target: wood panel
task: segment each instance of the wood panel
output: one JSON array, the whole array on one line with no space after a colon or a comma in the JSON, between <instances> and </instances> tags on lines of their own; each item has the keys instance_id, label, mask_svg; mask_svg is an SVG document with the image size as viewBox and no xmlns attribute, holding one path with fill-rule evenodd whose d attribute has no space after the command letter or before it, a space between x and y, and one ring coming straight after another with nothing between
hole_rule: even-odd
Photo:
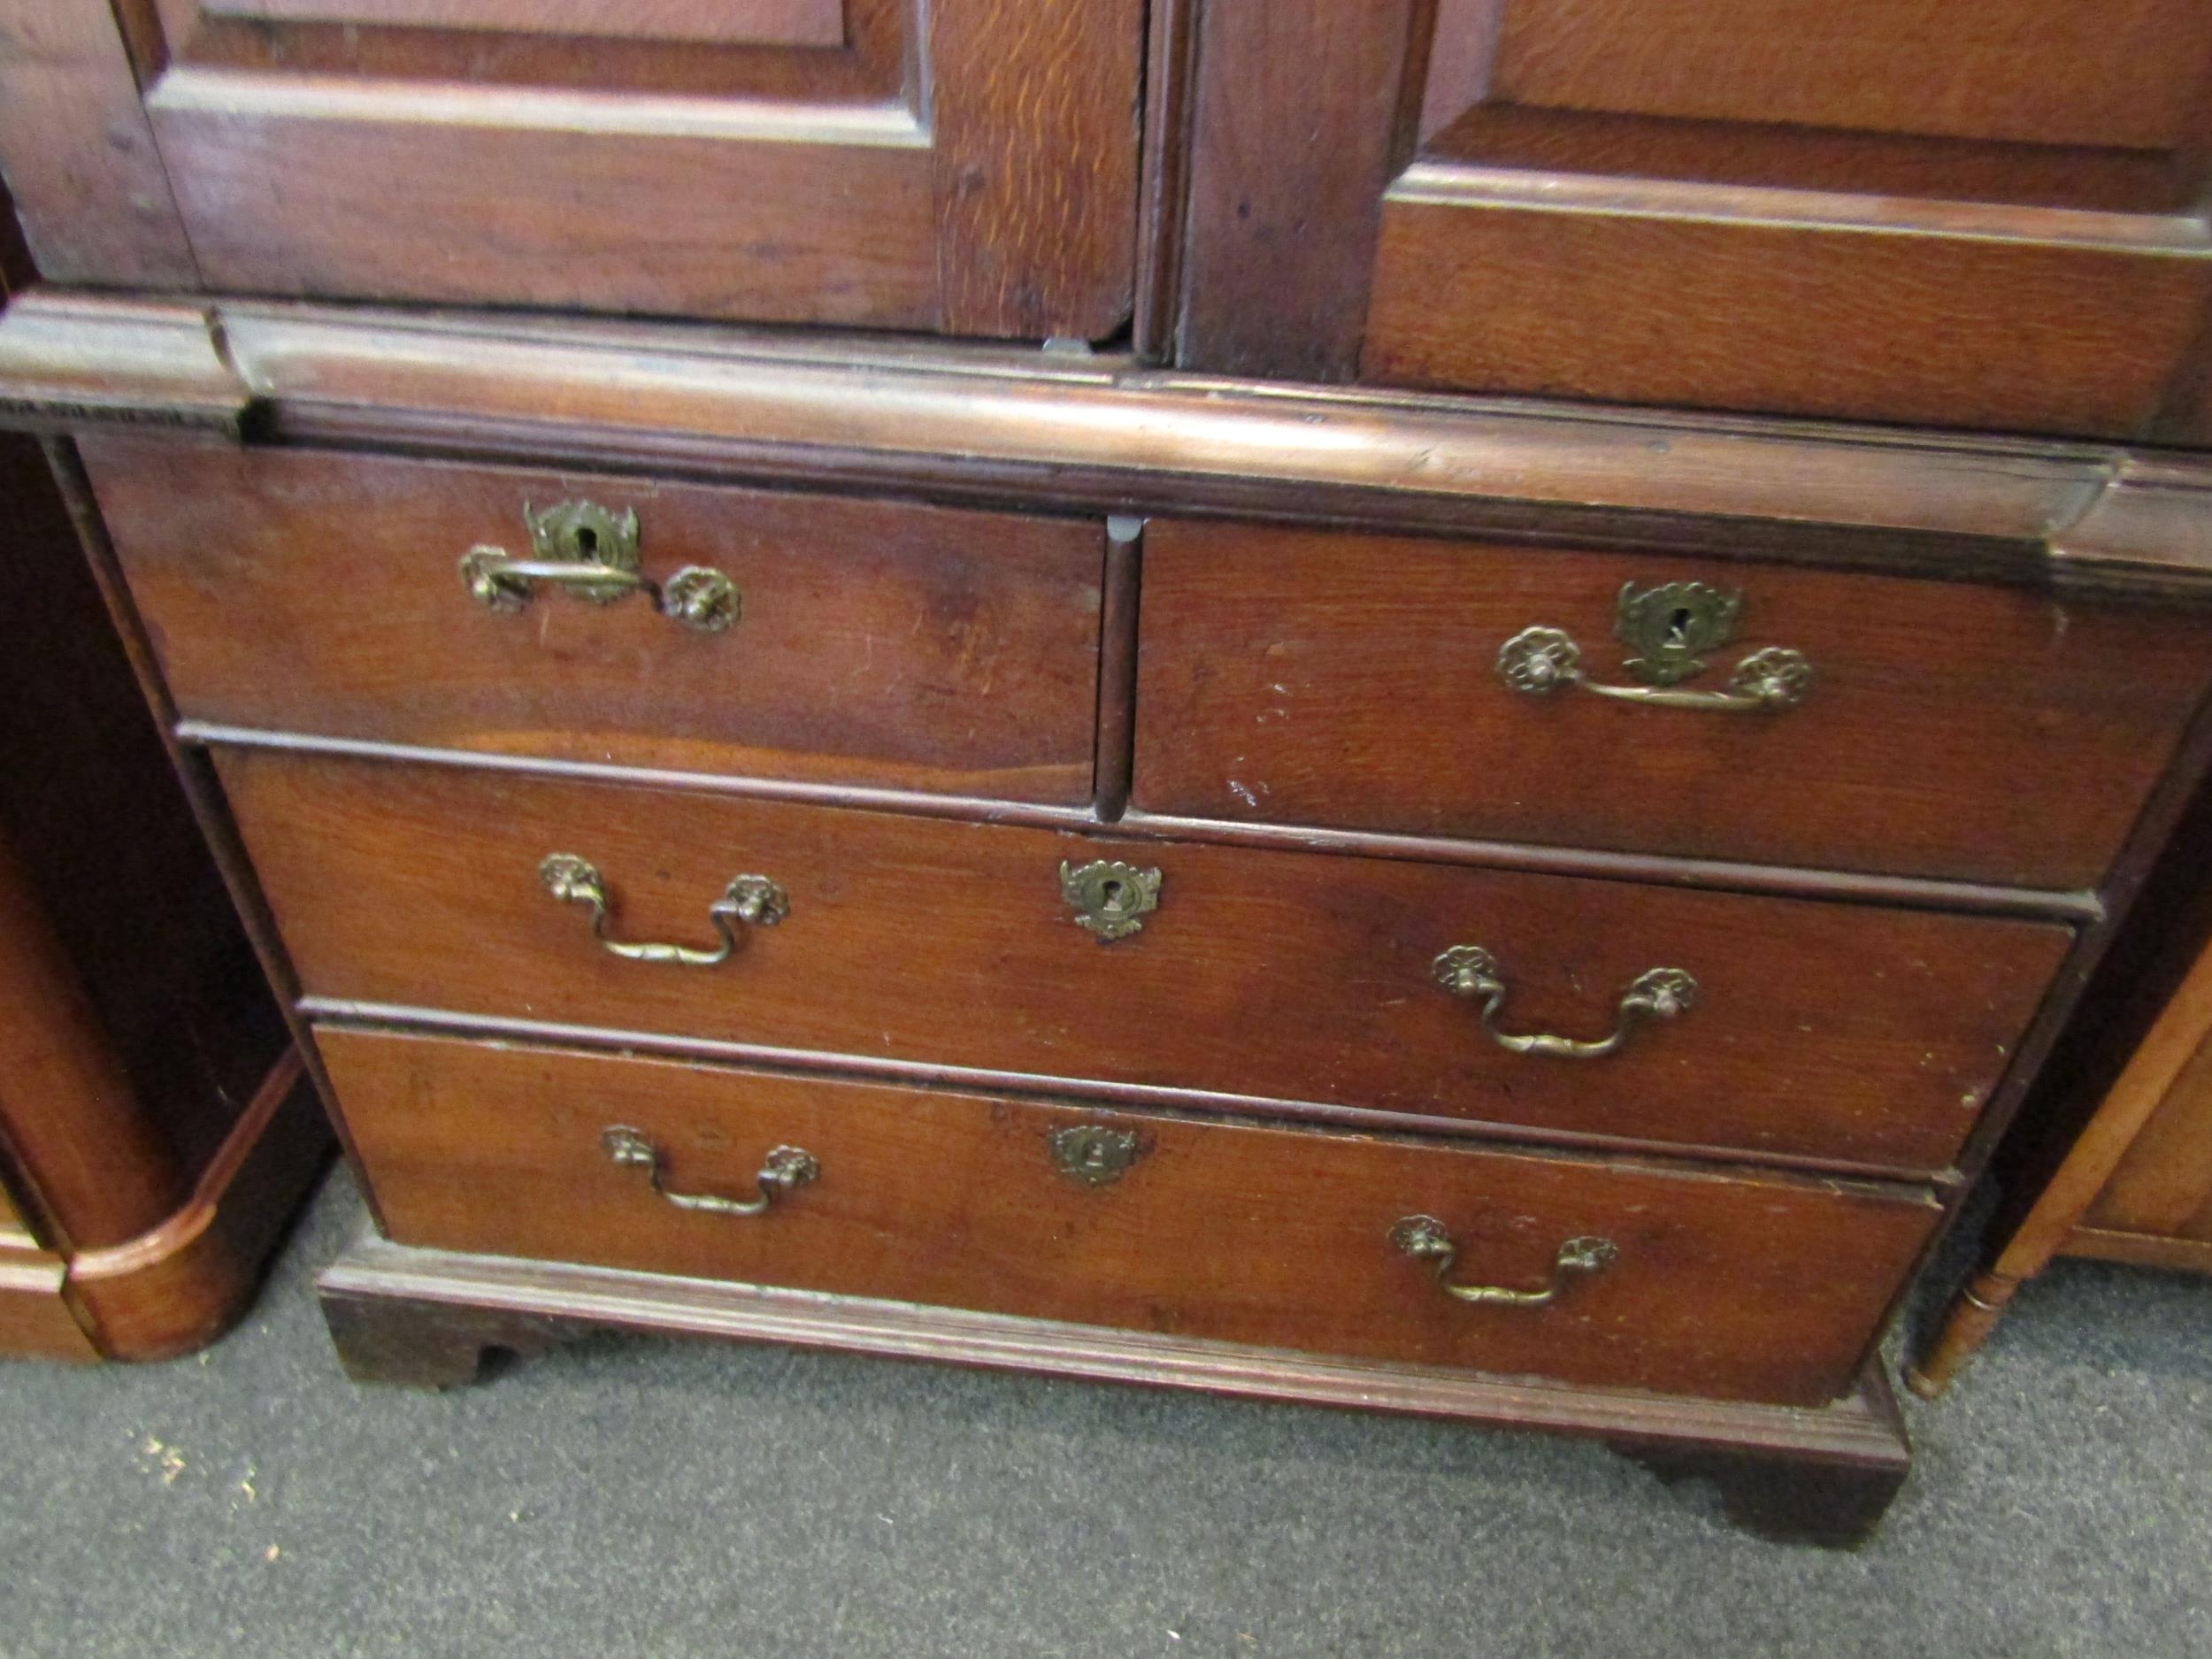
<instances>
[{"instance_id":1,"label":"wood panel","mask_svg":"<svg viewBox=\"0 0 2212 1659\"><path fill-rule=\"evenodd\" d=\"M1574 211L1507 199L1471 200L1442 173L1407 176L1386 199L1362 368L1363 377L1402 386L1519 390L1632 403L1797 411L1834 417L2125 436L2147 434L2177 365L2191 349L2212 290L2212 269L2198 252L1882 232L1813 223L1734 223L1658 202L1648 213Z\"/></svg>"},{"instance_id":2,"label":"wood panel","mask_svg":"<svg viewBox=\"0 0 2212 1659\"><path fill-rule=\"evenodd\" d=\"M1154 520L1148 532L1134 796L1138 808L1164 813L1624 849L2064 887L2096 885L2206 692L2212 641L2202 621L2134 608L2064 603L2025 592L1746 565ZM1562 628L1578 641L1592 680L1632 685L1614 628L1622 588L1694 580L1743 595L1735 636L1688 687L1724 684L1736 660L1763 646L1798 649L1811 664L1811 687L1797 708L1751 714L1632 706L1568 687L1542 697L1515 693L1494 666L1501 646L1530 626ZM2062 777L2097 778L2094 789L2052 789Z\"/></svg>"},{"instance_id":3,"label":"wood panel","mask_svg":"<svg viewBox=\"0 0 2212 1659\"><path fill-rule=\"evenodd\" d=\"M2160 1101L2126 1148L2076 1226L2212 1244L2212 1041L2205 1041L2175 1075Z\"/></svg>"},{"instance_id":4,"label":"wood panel","mask_svg":"<svg viewBox=\"0 0 2212 1659\"><path fill-rule=\"evenodd\" d=\"M680 1273L1329 1353L1741 1399L1818 1404L1847 1388L1900 1276L1939 1213L1930 1198L1741 1176L1727 1178L1216 1121L1083 1110L1033 1102L441 1040L326 1030L323 1046L393 1237L403 1243ZM1425 1268L1389 1246L1389 1228L1406 1214L1433 1214L1455 1232L1465 1279L1541 1285L1565 1238L1595 1233L1614 1240L1618 1261L1542 1309L1469 1307L1440 1294ZM600 1135L616 1124L638 1129L664 1149L673 1189L744 1194L770 1146L797 1145L818 1158L821 1174L754 1218L684 1212L655 1195L641 1171L609 1162ZM1118 1180L1091 1187L1055 1169L1048 1134L1087 1124L1136 1136L1140 1153Z\"/></svg>"},{"instance_id":5,"label":"wood panel","mask_svg":"<svg viewBox=\"0 0 2212 1659\"><path fill-rule=\"evenodd\" d=\"M585 473L512 471L114 434L81 445L120 559L181 713L200 720L515 755L1074 803L1091 794L1103 532L1098 524L833 498L718 489ZM694 565L722 571L740 590L740 618L719 634L681 627L639 596L606 607L541 592L518 613L492 611L472 599L456 566L469 549L488 544L526 557L524 511L578 498L638 515L642 569L657 581Z\"/></svg>"},{"instance_id":6,"label":"wood panel","mask_svg":"<svg viewBox=\"0 0 2212 1659\"><path fill-rule=\"evenodd\" d=\"M941 327L956 334L1091 341L1117 333L1131 318L1135 282L1137 179L1142 81L1143 0L1086 0L1080 4L1038 5L1032 0L963 0L930 7L932 72L937 85L931 118Z\"/></svg>"},{"instance_id":7,"label":"wood panel","mask_svg":"<svg viewBox=\"0 0 2212 1659\"><path fill-rule=\"evenodd\" d=\"M2208 39L2202 0L2106 0L2094 6L2051 5L2045 0L1955 0L1933 9L1916 0L1861 0L1842 9L1815 0L1702 0L1659 11L1624 0L1440 0L1451 11L1501 12L1489 95L1503 104L1555 108L1600 108L1663 116L2116 148L2170 149L2194 140Z\"/></svg>"},{"instance_id":8,"label":"wood panel","mask_svg":"<svg viewBox=\"0 0 2212 1659\"><path fill-rule=\"evenodd\" d=\"M276 22L342 24L379 27L423 27L680 42L834 47L846 43L844 0L719 0L709 6L694 0L199 0L199 10L211 16Z\"/></svg>"},{"instance_id":9,"label":"wood panel","mask_svg":"<svg viewBox=\"0 0 2212 1659\"><path fill-rule=\"evenodd\" d=\"M2070 936L2053 926L1318 855L1140 841L493 773L230 750L218 753L222 778L307 993L322 1002L394 1004L1045 1078L1094 1079L1202 1100L1378 1110L1406 1118L1919 1171L1943 1168L1972 1124ZM1482 1034L1475 1005L1440 988L1431 964L1455 943L1486 947L1513 986L1504 1029L1603 1035L1624 989L1648 968L1679 966L1698 979L1699 1005L1678 1020L1646 1025L1603 1064L1509 1054ZM705 908L741 872L765 873L787 891L791 915L715 970L616 960L593 944L587 913L547 895L536 870L555 851L590 859L609 884L613 938L712 944ZM1060 864L1100 857L1161 871L1160 904L1136 934L1103 946L1079 926L1061 895Z\"/></svg>"},{"instance_id":10,"label":"wood panel","mask_svg":"<svg viewBox=\"0 0 2212 1659\"><path fill-rule=\"evenodd\" d=\"M113 284L157 289L192 287L197 272L174 198L138 94L115 18L105 4L70 0L63 4L14 4L0 18L0 166L38 266L50 280Z\"/></svg>"},{"instance_id":11,"label":"wood panel","mask_svg":"<svg viewBox=\"0 0 2212 1659\"><path fill-rule=\"evenodd\" d=\"M0 128L0 160L60 202L90 180L64 174L71 157L92 157L111 173L128 159L126 125L153 134L189 254L172 287L196 279L231 291L549 307L1084 340L1111 334L1131 312L1143 21L1141 0L1042 8L991 0L758 0L738 10L668 0L641 12L580 0L537 8L510 1L296 0L206 9L199 0L122 0L128 61L104 0L54 0L82 67L72 82L53 64L66 55L42 35L0 35L0 69L46 119ZM98 247L48 273L91 281L142 280L141 271ZM111 108L105 129L87 94Z\"/></svg>"},{"instance_id":12,"label":"wood panel","mask_svg":"<svg viewBox=\"0 0 2212 1659\"><path fill-rule=\"evenodd\" d=\"M1348 9L1299 0L1208 23L1197 79L1194 130L1229 135L1197 169L1180 361L1206 371L1363 379L1387 384L2192 442L2200 437L2212 239L2201 204L2208 15L2201 0L2147 0L2060 13L2021 0L1978 0L1934 10L1897 0L1847 8L1709 0L1659 10L1605 0L1470 0Z\"/></svg>"}]
</instances>

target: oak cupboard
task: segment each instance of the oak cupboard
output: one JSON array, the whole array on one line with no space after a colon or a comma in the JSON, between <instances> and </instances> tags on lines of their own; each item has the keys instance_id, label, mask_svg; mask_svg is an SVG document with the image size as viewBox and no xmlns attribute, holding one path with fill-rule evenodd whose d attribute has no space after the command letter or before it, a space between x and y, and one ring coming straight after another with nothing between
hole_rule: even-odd
<instances>
[{"instance_id":1,"label":"oak cupboard","mask_svg":"<svg viewBox=\"0 0 2212 1659\"><path fill-rule=\"evenodd\" d=\"M0 35L0 141L52 282L0 317L0 412L42 432L369 1202L367 1230L319 1282L338 1353L357 1377L438 1386L592 1326L690 1332L1595 1435L1671 1477L1711 1477L1747 1525L1836 1543L1864 1537L1904 1479L1909 1451L1878 1356L1888 1318L2039 1077L2212 752L2212 465L2192 455L2202 275L2194 0L2085 7L1552 4L786 0L633 10L557 0L73 0Z\"/></svg>"}]
</instances>

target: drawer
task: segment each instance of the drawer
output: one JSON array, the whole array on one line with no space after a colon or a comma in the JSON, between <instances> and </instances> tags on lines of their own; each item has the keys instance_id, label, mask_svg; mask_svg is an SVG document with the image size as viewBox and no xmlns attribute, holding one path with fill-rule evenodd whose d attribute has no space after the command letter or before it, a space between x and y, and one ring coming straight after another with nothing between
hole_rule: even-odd
<instances>
[{"instance_id":1,"label":"drawer","mask_svg":"<svg viewBox=\"0 0 2212 1659\"><path fill-rule=\"evenodd\" d=\"M1939 1213L1924 1192L1680 1170L1160 1114L1104 1111L964 1094L438 1038L326 1028L320 1041L367 1178L394 1239L409 1245L567 1260L1324 1352L1711 1396L1816 1403L1845 1389ZM1544 1306L1479 1304L1444 1294L1431 1256L1411 1256L1392 1241L1398 1223L1424 1216L1456 1248L1452 1282L1542 1291L1567 1240L1606 1240ZM813 1160L812 1179L777 1187L764 1210L750 1216L681 1209L655 1191L759 1201L757 1175L776 1148L797 1148ZM629 1130L630 1163L610 1156L607 1130Z\"/></svg>"},{"instance_id":2,"label":"drawer","mask_svg":"<svg viewBox=\"0 0 2212 1659\"><path fill-rule=\"evenodd\" d=\"M233 446L127 434L88 436L82 447L119 557L182 715L198 721L565 760L1069 803L1090 797L1103 527L1090 523L557 472ZM636 517L636 563L669 596L687 567L720 572L735 589L736 619L713 632L663 615L644 589L601 604L541 580L511 609L492 609L472 595L460 561L479 546L532 556L525 513L576 501ZM605 519L583 523L603 557L615 539Z\"/></svg>"},{"instance_id":3,"label":"drawer","mask_svg":"<svg viewBox=\"0 0 2212 1659\"><path fill-rule=\"evenodd\" d=\"M1133 801L1148 812L1605 849L2062 888L2093 887L2107 868L2212 679L2212 620L2015 590L1778 566L1154 521L1146 537ZM1796 653L1811 678L1793 707L1674 706L1596 694L1590 686L1728 695L1740 663L1771 668L1776 650ZM1521 667L1571 640L1584 683L1518 691L1501 673L1502 649L1514 641ZM1649 676L1685 675L1670 687L1646 685L1624 663L1633 657Z\"/></svg>"},{"instance_id":4,"label":"drawer","mask_svg":"<svg viewBox=\"0 0 2212 1659\"><path fill-rule=\"evenodd\" d=\"M1332 1106L1913 1171L1947 1166L2038 1002L2069 934L2046 925L1308 853L1136 841L481 771L224 750L220 774L310 995L910 1062ZM741 876L780 883L789 913L773 927L731 926L742 947L716 966L619 959L594 941L588 909L548 892L541 862L557 853L587 859L601 874L614 941L716 946L709 910ZM1160 872L1157 905L1135 933L1103 944L1075 921L1060 870L1115 861ZM1485 1032L1482 998L1451 995L1435 978L1437 958L1456 946L1486 949L1508 993L1492 1021L1501 1033L1598 1039L1626 1025L1618 1051L1597 1059L1509 1052ZM1626 988L1652 969L1685 970L1697 983L1695 1004L1678 1018L1624 1019L1616 1011Z\"/></svg>"}]
</instances>

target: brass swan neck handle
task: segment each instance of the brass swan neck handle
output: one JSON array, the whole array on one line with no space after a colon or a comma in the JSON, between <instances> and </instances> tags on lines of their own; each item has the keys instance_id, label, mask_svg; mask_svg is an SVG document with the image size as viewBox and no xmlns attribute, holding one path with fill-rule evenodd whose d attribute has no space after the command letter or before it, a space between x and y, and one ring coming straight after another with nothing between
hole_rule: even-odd
<instances>
[{"instance_id":1,"label":"brass swan neck handle","mask_svg":"<svg viewBox=\"0 0 2212 1659\"><path fill-rule=\"evenodd\" d=\"M1508 995L1508 987L1494 957L1481 946L1455 945L1439 955L1432 964L1434 979L1452 995L1481 1001L1480 1019L1484 1030L1497 1045L1511 1053L1575 1059L1601 1058L1619 1051L1640 1022L1674 1020L1694 1007L1700 992L1696 980L1683 969L1663 967L1647 970L1631 983L1617 1000L1614 1029L1607 1037L1585 1040L1540 1033L1514 1033L1500 1030L1496 1020Z\"/></svg>"},{"instance_id":2,"label":"brass swan neck handle","mask_svg":"<svg viewBox=\"0 0 2212 1659\"><path fill-rule=\"evenodd\" d=\"M1457 1246L1442 1222L1428 1215L1413 1215L1400 1219L1388 1233L1390 1245L1415 1259L1433 1262L1436 1282L1448 1296L1470 1303L1529 1308L1545 1307L1558 1300L1572 1279L1601 1273L1617 1259L1618 1248L1609 1239L1586 1235L1568 1239L1557 1248L1548 1284L1535 1289L1452 1283L1449 1277L1457 1257Z\"/></svg>"}]
</instances>

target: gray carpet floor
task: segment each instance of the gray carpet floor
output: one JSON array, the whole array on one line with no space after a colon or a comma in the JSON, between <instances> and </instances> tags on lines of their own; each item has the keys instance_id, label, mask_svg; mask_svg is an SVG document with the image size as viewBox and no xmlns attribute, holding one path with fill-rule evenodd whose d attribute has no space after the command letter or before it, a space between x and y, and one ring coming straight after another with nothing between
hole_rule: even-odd
<instances>
[{"instance_id":1,"label":"gray carpet floor","mask_svg":"<svg viewBox=\"0 0 2212 1659\"><path fill-rule=\"evenodd\" d=\"M2176 1276L2063 1263L2027 1290L1991 1348L1941 1406L1909 1406L1920 1463L1878 1540L1853 1555L1762 1544L1598 1448L1547 1438L765 1348L606 1337L520 1364L486 1386L436 1396L347 1384L323 1336L309 1283L351 1226L355 1200L342 1176L324 1190L246 1324L205 1356L162 1366L90 1370L0 1365L0 1655L747 1655L803 1656L1338 1655L2212 1655L2212 1285Z\"/></svg>"}]
</instances>

